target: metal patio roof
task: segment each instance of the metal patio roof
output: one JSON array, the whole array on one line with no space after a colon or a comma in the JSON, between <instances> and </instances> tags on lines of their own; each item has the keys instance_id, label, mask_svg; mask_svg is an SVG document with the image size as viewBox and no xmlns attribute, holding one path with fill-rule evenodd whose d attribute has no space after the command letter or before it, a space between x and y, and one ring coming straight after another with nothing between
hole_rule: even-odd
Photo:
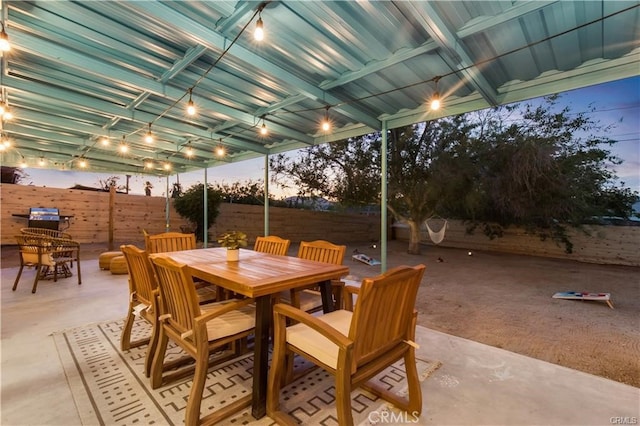
<instances>
[{"instance_id":1,"label":"metal patio roof","mask_svg":"<svg viewBox=\"0 0 640 426\"><path fill-rule=\"evenodd\" d=\"M214 166L364 134L386 127L390 128L638 75L640 68L640 10L638 1L277 1L34 1L2 1L2 18L13 49L2 57L2 100L8 102L15 118L3 123L3 132L13 143L2 155L2 165L17 165L24 160L33 168L42 156L48 168L80 169L79 159L87 159L90 171L163 173L163 162L172 163L171 174ZM444 108L436 113L429 110L426 103L436 90L444 96ZM193 118L184 113L190 90L199 112ZM253 30L261 17L266 35L262 42L254 41ZM334 125L329 132L320 131L319 124L326 113ZM157 139L151 145L143 140L149 127ZM123 139L130 149L125 155L118 152L117 146ZM265 137L257 132L264 122L270 133ZM221 157L213 150L223 145L228 153ZM145 160L154 160L153 169L143 170ZM110 144L103 147L99 138L109 136ZM192 158L185 156L189 147L195 152Z\"/></svg>"}]
</instances>

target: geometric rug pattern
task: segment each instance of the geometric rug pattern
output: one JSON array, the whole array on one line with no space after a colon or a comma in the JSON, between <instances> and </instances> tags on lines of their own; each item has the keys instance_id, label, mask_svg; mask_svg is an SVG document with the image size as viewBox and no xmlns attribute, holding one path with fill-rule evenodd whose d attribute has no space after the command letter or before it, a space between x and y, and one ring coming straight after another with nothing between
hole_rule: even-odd
<instances>
[{"instance_id":1,"label":"geometric rug pattern","mask_svg":"<svg viewBox=\"0 0 640 426\"><path fill-rule=\"evenodd\" d=\"M119 349L123 320L92 324L52 334L83 425L182 425L192 379L188 377L156 389L151 389L149 379L144 376L144 361L146 353L146 345L123 352ZM281 395L281 407L304 425L338 425L334 403L334 381L332 376L320 369L316 369L283 388ZM212 366L209 370L204 390L201 408L201 417L237 399L251 393L253 361L252 353L225 363ZM374 424L382 411L398 412L394 406L362 389L352 391L352 404L354 424ZM403 365L399 364L388 368L373 379L399 395L407 391ZM268 416L255 421L248 408L223 421L222 425L270 425L275 424ZM422 381L441 366L440 362L434 361L418 360L418 372ZM138 320L133 327L132 341L149 335L150 327L146 321ZM168 357L177 358L184 356L179 347L169 346Z\"/></svg>"}]
</instances>

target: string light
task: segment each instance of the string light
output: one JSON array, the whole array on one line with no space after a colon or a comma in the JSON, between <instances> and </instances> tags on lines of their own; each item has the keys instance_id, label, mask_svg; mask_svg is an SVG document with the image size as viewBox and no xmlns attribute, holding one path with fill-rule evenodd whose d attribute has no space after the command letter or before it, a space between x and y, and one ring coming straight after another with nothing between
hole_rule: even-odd
<instances>
[{"instance_id":1,"label":"string light","mask_svg":"<svg viewBox=\"0 0 640 426\"><path fill-rule=\"evenodd\" d=\"M188 158L190 158L194 156L194 151L192 147L190 142L189 142L186 149L185 154Z\"/></svg>"},{"instance_id":2,"label":"string light","mask_svg":"<svg viewBox=\"0 0 640 426\"><path fill-rule=\"evenodd\" d=\"M437 87L439 79L442 77L438 76L433 79L435 83L435 90L431 100L430 107L433 111L440 109L441 105L441 101L439 93Z\"/></svg>"},{"instance_id":3,"label":"string light","mask_svg":"<svg viewBox=\"0 0 640 426\"><path fill-rule=\"evenodd\" d=\"M8 104L4 101L0 101L0 116L1 116L3 120L10 120L14 117L10 109Z\"/></svg>"},{"instance_id":4,"label":"string light","mask_svg":"<svg viewBox=\"0 0 640 426\"><path fill-rule=\"evenodd\" d=\"M2 138L2 146L5 148L10 148L12 144L10 139L9 138L6 134L3 134L1 138Z\"/></svg>"},{"instance_id":5,"label":"string light","mask_svg":"<svg viewBox=\"0 0 640 426\"><path fill-rule=\"evenodd\" d=\"M101 145L106 146L108 146L110 143L109 138L107 136L103 136L100 140Z\"/></svg>"},{"instance_id":6,"label":"string light","mask_svg":"<svg viewBox=\"0 0 640 426\"><path fill-rule=\"evenodd\" d=\"M266 136L268 134L268 130L265 123L265 117L264 115L260 118L262 118L262 125L260 129L260 133L262 136Z\"/></svg>"},{"instance_id":7,"label":"string light","mask_svg":"<svg viewBox=\"0 0 640 426\"><path fill-rule=\"evenodd\" d=\"M121 143L119 146L119 151L122 153L127 153L128 151L128 145L127 145L125 140L125 136L123 134Z\"/></svg>"},{"instance_id":8,"label":"string light","mask_svg":"<svg viewBox=\"0 0 640 426\"><path fill-rule=\"evenodd\" d=\"M44 157L40 157L38 164L42 167L46 165L46 162Z\"/></svg>"},{"instance_id":9,"label":"string light","mask_svg":"<svg viewBox=\"0 0 640 426\"><path fill-rule=\"evenodd\" d=\"M258 41L262 41L264 38L264 33L263 22L261 16L261 12L259 12L259 16L254 33L254 39Z\"/></svg>"},{"instance_id":10,"label":"string light","mask_svg":"<svg viewBox=\"0 0 640 426\"><path fill-rule=\"evenodd\" d=\"M4 22L0 22L1 27L0 36L0 51L6 52L10 50L11 48L8 35L5 30L5 27Z\"/></svg>"},{"instance_id":11,"label":"string light","mask_svg":"<svg viewBox=\"0 0 640 426\"><path fill-rule=\"evenodd\" d=\"M79 162L79 167L82 168L86 168L88 164L87 165L87 161L83 158L81 158Z\"/></svg>"},{"instance_id":12,"label":"string light","mask_svg":"<svg viewBox=\"0 0 640 426\"><path fill-rule=\"evenodd\" d=\"M28 165L25 159L24 158L23 156L22 159L22 160L19 166L19 167L23 169L28 167Z\"/></svg>"},{"instance_id":13,"label":"string light","mask_svg":"<svg viewBox=\"0 0 640 426\"><path fill-rule=\"evenodd\" d=\"M146 169L153 169L154 165L152 161L148 160L146 162L145 160L144 167Z\"/></svg>"},{"instance_id":14,"label":"string light","mask_svg":"<svg viewBox=\"0 0 640 426\"><path fill-rule=\"evenodd\" d=\"M325 110L325 115L324 119L322 123L322 130L326 132L328 132L331 128L331 124L329 120L329 117L328 112L330 107L326 105Z\"/></svg>"},{"instance_id":15,"label":"string light","mask_svg":"<svg viewBox=\"0 0 640 426\"><path fill-rule=\"evenodd\" d=\"M223 157L226 153L226 151L224 147L222 146L218 146L216 149L216 155L220 156L218 157Z\"/></svg>"},{"instance_id":16,"label":"string light","mask_svg":"<svg viewBox=\"0 0 640 426\"><path fill-rule=\"evenodd\" d=\"M168 171L171 170L171 164L169 162L165 162L163 166L164 170Z\"/></svg>"},{"instance_id":17,"label":"string light","mask_svg":"<svg viewBox=\"0 0 640 426\"><path fill-rule=\"evenodd\" d=\"M154 142L154 138L153 134L151 130L151 123L149 123L148 126L148 130L145 136L145 142L148 143L152 143Z\"/></svg>"},{"instance_id":18,"label":"string light","mask_svg":"<svg viewBox=\"0 0 640 426\"><path fill-rule=\"evenodd\" d=\"M187 114L191 116L195 115L196 111L195 105L192 99L192 88L190 88L189 91L189 99L187 105Z\"/></svg>"}]
</instances>

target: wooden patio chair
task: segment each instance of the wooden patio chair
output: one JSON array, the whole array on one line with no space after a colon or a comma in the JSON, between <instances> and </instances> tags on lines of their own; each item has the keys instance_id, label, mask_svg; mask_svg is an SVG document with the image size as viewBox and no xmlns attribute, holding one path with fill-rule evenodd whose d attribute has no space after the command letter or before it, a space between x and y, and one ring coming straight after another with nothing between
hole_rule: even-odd
<instances>
[{"instance_id":1,"label":"wooden patio chair","mask_svg":"<svg viewBox=\"0 0 640 426\"><path fill-rule=\"evenodd\" d=\"M157 343L158 292L156 279L154 273L153 268L146 252L133 245L122 245L120 249L125 258L129 274L129 303L126 317L121 336L121 350L123 351L146 344L148 344L147 353L145 360L145 376L150 377L151 364ZM131 331L137 314L152 326L151 336L131 342Z\"/></svg>"},{"instance_id":2,"label":"wooden patio chair","mask_svg":"<svg viewBox=\"0 0 640 426\"><path fill-rule=\"evenodd\" d=\"M185 412L185 425L212 424L251 404L251 395L229 404L200 420L200 408L209 362L209 357L229 345L233 348L231 356L237 356L245 338L255 330L255 304L253 299L231 299L202 306L198 304L192 277L187 266L163 257L153 257L152 260L159 284L160 296L159 336L157 349L153 359L151 378L152 388L158 388L168 376L163 376L163 367L166 349L170 338L195 360L194 378Z\"/></svg>"},{"instance_id":3,"label":"wooden patio chair","mask_svg":"<svg viewBox=\"0 0 640 426\"><path fill-rule=\"evenodd\" d=\"M338 310L317 317L286 304L275 304L274 309L274 352L268 380L267 401L267 414L280 425L298 423L286 413L280 410L279 397L283 379L291 373L285 360L296 353L335 376L336 385L335 395L338 424L345 426L353 425L350 396L352 389L361 386L395 405L416 418L422 412L422 395L416 365L414 341L417 314L414 309L418 289L425 269L424 264L414 267L400 266L374 278L366 278L359 289L358 301L354 311ZM380 372L403 358L408 384L408 400L366 382ZM287 319L295 320L297 324L287 327Z\"/></svg>"},{"instance_id":4,"label":"wooden patio chair","mask_svg":"<svg viewBox=\"0 0 640 426\"><path fill-rule=\"evenodd\" d=\"M346 249L346 245L337 245L324 240L310 241L312 242L301 241L298 252L297 257L304 259L340 265L342 266ZM322 310L322 301L320 292L316 289L295 289L290 291L289 297L282 295L281 300L310 313ZM334 298L334 302L336 306L341 306L342 282L336 281L332 283Z\"/></svg>"},{"instance_id":5,"label":"wooden patio chair","mask_svg":"<svg viewBox=\"0 0 640 426\"><path fill-rule=\"evenodd\" d=\"M145 344L149 344L145 361L145 376L150 377L152 359L157 345L158 302L157 298L159 293L155 273L147 252L133 245L122 245L120 249L126 260L129 276L129 304L121 336L121 350L125 351ZM131 336L132 328L137 314L152 326L151 336L131 342ZM199 304L215 302L217 298L214 285L212 290L203 286L195 289Z\"/></svg>"},{"instance_id":6,"label":"wooden patio chair","mask_svg":"<svg viewBox=\"0 0 640 426\"><path fill-rule=\"evenodd\" d=\"M80 255L80 244L72 240L51 237L45 234L39 234L26 234L15 236L19 247L20 263L20 267L12 289L15 292L25 266L35 267L36 271L32 289L32 293L36 292L37 286L40 279L49 277L53 277L53 281L57 282L58 277L66 278L72 276L72 272L73 262L76 261L76 271L79 286L81 282Z\"/></svg>"},{"instance_id":7,"label":"wooden patio chair","mask_svg":"<svg viewBox=\"0 0 640 426\"><path fill-rule=\"evenodd\" d=\"M73 240L71 235L62 231L51 229L31 227L26 227L20 229L21 234L26 235L33 235L40 236L42 235L55 238L59 238L64 239Z\"/></svg>"},{"instance_id":8,"label":"wooden patio chair","mask_svg":"<svg viewBox=\"0 0 640 426\"><path fill-rule=\"evenodd\" d=\"M168 232L152 235L145 235L146 252L150 254L196 249L196 239L195 234L185 234L177 232Z\"/></svg>"},{"instance_id":9,"label":"wooden patio chair","mask_svg":"<svg viewBox=\"0 0 640 426\"><path fill-rule=\"evenodd\" d=\"M287 255L290 244L290 240L281 238L277 236L257 236L254 246L254 251L277 255Z\"/></svg>"}]
</instances>

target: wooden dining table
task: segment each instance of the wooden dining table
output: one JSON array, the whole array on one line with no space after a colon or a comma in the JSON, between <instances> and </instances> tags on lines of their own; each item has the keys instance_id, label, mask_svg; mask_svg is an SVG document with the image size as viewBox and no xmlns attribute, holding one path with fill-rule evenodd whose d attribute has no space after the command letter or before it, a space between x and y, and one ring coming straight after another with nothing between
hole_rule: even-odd
<instances>
[{"instance_id":1,"label":"wooden dining table","mask_svg":"<svg viewBox=\"0 0 640 426\"><path fill-rule=\"evenodd\" d=\"M253 387L251 396L252 416L257 419L266 416L266 399L270 330L273 319L272 304L272 296L282 291L319 285L321 290L323 306L325 313L334 309L331 287L331 280L339 279L349 273L349 269L345 266L312 261L289 256L281 256L241 249L239 261L227 261L225 248L220 247L163 253L159 255L169 257L178 262L188 265L193 276L241 295L256 299L256 319L254 353Z\"/></svg>"}]
</instances>

